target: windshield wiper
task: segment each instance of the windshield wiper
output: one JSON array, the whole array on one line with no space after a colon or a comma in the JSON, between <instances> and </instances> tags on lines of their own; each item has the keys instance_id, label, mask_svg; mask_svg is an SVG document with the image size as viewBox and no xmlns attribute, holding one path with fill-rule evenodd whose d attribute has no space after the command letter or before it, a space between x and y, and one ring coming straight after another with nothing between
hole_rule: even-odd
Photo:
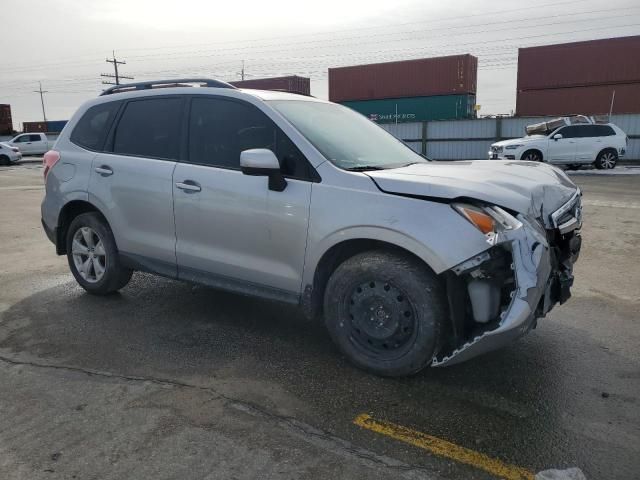
<instances>
[{"instance_id":1,"label":"windshield wiper","mask_svg":"<svg viewBox=\"0 0 640 480\"><path fill-rule=\"evenodd\" d=\"M368 165L370 166L357 166L346 168L345 169L345 170L355 172L360 172L374 170L385 170L386 168L378 166L374 166Z\"/></svg>"}]
</instances>

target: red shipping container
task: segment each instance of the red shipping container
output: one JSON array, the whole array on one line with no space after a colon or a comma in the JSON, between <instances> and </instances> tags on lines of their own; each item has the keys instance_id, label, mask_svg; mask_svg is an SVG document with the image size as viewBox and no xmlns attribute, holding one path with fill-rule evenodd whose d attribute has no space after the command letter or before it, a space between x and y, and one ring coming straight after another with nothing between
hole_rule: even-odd
<instances>
[{"instance_id":1,"label":"red shipping container","mask_svg":"<svg viewBox=\"0 0 640 480\"><path fill-rule=\"evenodd\" d=\"M40 121L42 122L23 122L23 132L28 133L47 132L47 126L46 122Z\"/></svg>"},{"instance_id":2,"label":"red shipping container","mask_svg":"<svg viewBox=\"0 0 640 480\"><path fill-rule=\"evenodd\" d=\"M631 83L640 82L640 36L614 38L526 48L519 48L517 86L518 91L524 90L619 83Z\"/></svg>"},{"instance_id":3,"label":"red shipping container","mask_svg":"<svg viewBox=\"0 0 640 480\"><path fill-rule=\"evenodd\" d=\"M334 68L329 68L329 99L334 102L427 96L459 94L472 94L476 93L477 77L477 58L469 54L461 55L382 63Z\"/></svg>"},{"instance_id":4,"label":"red shipping container","mask_svg":"<svg viewBox=\"0 0 640 480\"><path fill-rule=\"evenodd\" d=\"M258 79L252 79L240 81L228 82L231 84L239 88L257 89L264 90L282 91L310 96L310 79L306 77L294 76L287 76L285 77L277 77Z\"/></svg>"},{"instance_id":5,"label":"red shipping container","mask_svg":"<svg viewBox=\"0 0 640 480\"><path fill-rule=\"evenodd\" d=\"M613 94L615 90L615 95L612 113L616 114L627 113L640 113L640 83L633 84L621 84L601 86L579 87L569 87L565 88L521 91L517 93L516 110L516 116L549 116L577 114L591 115L598 114L609 114Z\"/></svg>"}]
</instances>

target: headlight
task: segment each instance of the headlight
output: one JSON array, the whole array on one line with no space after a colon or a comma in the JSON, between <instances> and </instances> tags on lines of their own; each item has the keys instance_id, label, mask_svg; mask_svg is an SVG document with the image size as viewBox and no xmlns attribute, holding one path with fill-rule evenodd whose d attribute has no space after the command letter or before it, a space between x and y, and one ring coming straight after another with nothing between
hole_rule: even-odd
<instances>
[{"instance_id":1,"label":"headlight","mask_svg":"<svg viewBox=\"0 0 640 480\"><path fill-rule=\"evenodd\" d=\"M522 225L515 217L499 207L491 205L483 206L479 206L463 203L455 203L451 206L460 214L482 232L487 238L487 242L493 245L497 243L499 233L508 230L512 230L518 228Z\"/></svg>"},{"instance_id":2,"label":"headlight","mask_svg":"<svg viewBox=\"0 0 640 480\"><path fill-rule=\"evenodd\" d=\"M517 144L513 145L509 145L505 147L505 149L512 150L523 147L525 145L521 144Z\"/></svg>"}]
</instances>

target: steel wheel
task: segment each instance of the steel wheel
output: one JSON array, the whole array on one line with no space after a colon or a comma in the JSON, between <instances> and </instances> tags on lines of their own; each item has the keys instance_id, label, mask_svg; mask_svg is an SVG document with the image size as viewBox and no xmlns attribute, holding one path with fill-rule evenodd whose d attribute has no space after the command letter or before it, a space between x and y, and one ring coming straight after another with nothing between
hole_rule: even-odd
<instances>
[{"instance_id":1,"label":"steel wheel","mask_svg":"<svg viewBox=\"0 0 640 480\"><path fill-rule=\"evenodd\" d=\"M78 229L75 233L72 242L72 254L74 263L77 270L84 280L90 283L96 283L100 281L104 275L106 268L106 262L107 258L105 249L102 240L96 231L89 227L84 226Z\"/></svg>"},{"instance_id":2,"label":"steel wheel","mask_svg":"<svg viewBox=\"0 0 640 480\"><path fill-rule=\"evenodd\" d=\"M392 359L403 355L411 346L416 330L416 316L413 305L409 301L405 293L389 282L372 280L356 287L350 292L348 309L351 329L350 335L352 343L365 355L383 359Z\"/></svg>"}]
</instances>

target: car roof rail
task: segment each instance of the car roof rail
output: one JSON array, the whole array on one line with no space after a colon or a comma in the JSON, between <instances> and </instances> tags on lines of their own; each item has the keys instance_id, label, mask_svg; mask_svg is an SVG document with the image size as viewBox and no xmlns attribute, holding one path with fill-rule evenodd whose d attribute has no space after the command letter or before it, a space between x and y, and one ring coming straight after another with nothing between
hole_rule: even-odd
<instances>
[{"instance_id":1,"label":"car roof rail","mask_svg":"<svg viewBox=\"0 0 640 480\"><path fill-rule=\"evenodd\" d=\"M186 79L176 79L149 81L115 85L104 90L100 95L101 96L117 93L140 90L146 90L156 88L163 88L185 86L190 86L184 84L196 83L207 87L237 89L233 85L219 80L200 78L188 78Z\"/></svg>"}]
</instances>

